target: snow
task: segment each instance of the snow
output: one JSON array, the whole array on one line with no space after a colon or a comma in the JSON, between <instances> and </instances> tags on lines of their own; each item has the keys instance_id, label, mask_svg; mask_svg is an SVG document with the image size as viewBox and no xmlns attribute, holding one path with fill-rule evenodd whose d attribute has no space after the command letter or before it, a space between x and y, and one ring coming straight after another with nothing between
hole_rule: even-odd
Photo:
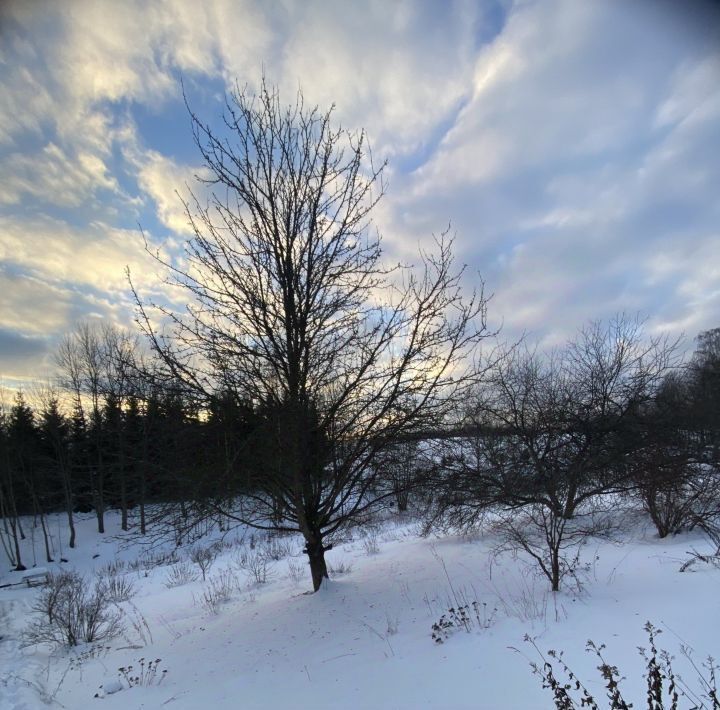
<instances>
[{"instance_id":1,"label":"snow","mask_svg":"<svg viewBox=\"0 0 720 710\"><path fill-rule=\"evenodd\" d=\"M119 692L125 688L122 682L118 679L109 677L104 680L100 687L100 691L98 693L98 697L103 697Z\"/></svg>"},{"instance_id":2,"label":"snow","mask_svg":"<svg viewBox=\"0 0 720 710\"><path fill-rule=\"evenodd\" d=\"M680 653L681 644L691 645L697 662L709 654L720 657L720 569L697 564L691 572L678 572L690 549L707 550L709 545L695 532L660 541L642 515L626 515L622 541L593 540L583 549L583 591L552 593L521 557L492 555L495 541L487 535L419 537L417 521L390 517L380 524L377 554L367 554L361 530L337 544L326 556L331 567L349 566L351 571L337 576L317 594L307 594L311 582L306 568L299 584L293 580L288 563L304 564L300 539L292 540L291 557L271 562L269 582L260 586L236 564L238 545L225 548L210 569L207 583L201 579L172 589L165 586L169 565L126 571L138 592L124 607L137 626L100 649L52 650L45 647L22 647L20 633L30 618L30 605L41 589L16 585L0 589L0 709L34 709L48 703L69 708L103 707L109 710L170 707L174 710L205 708L476 708L529 710L552 707L551 696L530 669L529 660L539 660L534 648L522 638L528 633L542 651L564 649L564 659L593 692L605 696L595 658L584 651L587 639L606 644L605 657L628 678L622 683L627 699L643 699L643 662L636 647L648 645L643 626L649 620L663 631L658 641L676 657L676 669L691 680L694 675ZM89 575L118 559L128 562L148 557L142 546L121 535L119 515L108 515L106 536L93 532L93 515L77 521L78 548L67 550L61 515L50 522L57 553L69 562L45 564L50 571L72 568ZM431 640L431 627L459 598L479 602L487 627L456 631L441 645ZM238 586L214 615L201 602L203 591L226 568ZM140 659L161 659L153 684L130 687L117 672L120 667L137 667ZM0 585L19 582L21 574L3 569ZM33 556L28 535L25 564L42 557L37 539Z\"/></svg>"}]
</instances>

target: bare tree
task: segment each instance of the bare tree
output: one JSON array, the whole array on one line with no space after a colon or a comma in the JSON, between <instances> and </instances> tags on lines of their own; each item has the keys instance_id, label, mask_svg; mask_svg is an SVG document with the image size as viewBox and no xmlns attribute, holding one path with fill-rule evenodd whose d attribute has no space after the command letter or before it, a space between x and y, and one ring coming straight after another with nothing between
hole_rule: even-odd
<instances>
[{"instance_id":1,"label":"bare tree","mask_svg":"<svg viewBox=\"0 0 720 710\"><path fill-rule=\"evenodd\" d=\"M702 448L702 459L716 468L720 468L720 327L699 333L696 339L698 345L690 363L688 381L691 404L692 426L699 436L698 442Z\"/></svg>"},{"instance_id":2,"label":"bare tree","mask_svg":"<svg viewBox=\"0 0 720 710\"><path fill-rule=\"evenodd\" d=\"M563 349L544 354L520 346L507 351L492 367L472 413L470 434L453 442L440 505L453 520L468 526L483 515L488 506L494 505L513 514L500 517L507 540L528 551L550 580L553 590L558 590L563 571L573 568L563 550L574 549L588 535L602 531L608 521L598 508L601 495L633 487L631 454L643 445L638 430L639 414L652 399L660 381L674 361L676 344L663 337L645 338L640 321L619 316L607 324L593 322Z\"/></svg>"},{"instance_id":3,"label":"bare tree","mask_svg":"<svg viewBox=\"0 0 720 710\"><path fill-rule=\"evenodd\" d=\"M643 411L640 435L642 442L631 458L633 474L639 496L661 538L698 525L712 537L720 519L720 468L718 464L718 435L717 396L720 391L717 374L720 370L720 330L702 332L698 338L699 347L686 367L669 373L663 380L651 405Z\"/></svg>"},{"instance_id":4,"label":"bare tree","mask_svg":"<svg viewBox=\"0 0 720 710\"><path fill-rule=\"evenodd\" d=\"M140 323L170 374L206 401L220 390L252 403L264 422L264 442L270 442L266 467L248 482L245 497L213 501L214 509L238 521L261 528L298 531L304 535L315 590L327 576L324 554L328 537L379 500L372 493L373 459L389 441L442 419L476 376L471 354L485 334L485 300L481 292L464 299L460 287L461 269L454 269L450 238L439 237L435 254L423 253L421 271L383 265L379 236L373 235L370 213L384 192L383 166L374 167L364 132L352 133L334 126L331 112L306 107L300 93L292 106L282 107L277 93L263 82L257 96L238 88L227 101L225 116L226 135L214 131L191 112L194 139L204 159L211 196L205 205L196 197L184 206L193 235L180 262L156 256L169 271L169 283L184 290L191 300L184 314L138 299ZM153 304L169 325L162 334L152 324ZM228 471L223 491L234 494L239 473ZM410 399L412 408L399 406Z\"/></svg>"},{"instance_id":5,"label":"bare tree","mask_svg":"<svg viewBox=\"0 0 720 710\"><path fill-rule=\"evenodd\" d=\"M92 452L85 463L100 534L104 532L104 515L107 504L108 486L111 482L116 487L121 511L121 525L123 530L128 530L128 494L130 459L123 418L130 398L136 393L138 337L114 326L82 322L61 341L56 357L61 374L61 384L72 396L74 409L87 423Z\"/></svg>"},{"instance_id":6,"label":"bare tree","mask_svg":"<svg viewBox=\"0 0 720 710\"><path fill-rule=\"evenodd\" d=\"M422 465L420 447L420 441L413 439L408 439L390 444L377 458L378 475L381 485L389 486L392 491L399 512L407 512L411 491L420 481L420 476Z\"/></svg>"},{"instance_id":7,"label":"bare tree","mask_svg":"<svg viewBox=\"0 0 720 710\"><path fill-rule=\"evenodd\" d=\"M88 323L80 323L75 330L61 341L56 358L61 374L61 384L73 394L75 410L81 412L85 421L89 422L89 428L92 433L93 447L93 454L86 463L92 497L99 533L104 533L106 465L103 452L101 404L104 351L99 329Z\"/></svg>"}]
</instances>

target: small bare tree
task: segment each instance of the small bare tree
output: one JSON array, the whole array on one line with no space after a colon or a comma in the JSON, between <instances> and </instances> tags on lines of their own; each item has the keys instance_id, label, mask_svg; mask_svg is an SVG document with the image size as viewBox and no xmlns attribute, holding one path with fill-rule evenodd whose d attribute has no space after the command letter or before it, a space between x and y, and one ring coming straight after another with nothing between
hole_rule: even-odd
<instances>
[{"instance_id":1,"label":"small bare tree","mask_svg":"<svg viewBox=\"0 0 720 710\"><path fill-rule=\"evenodd\" d=\"M206 496L204 509L259 528L302 532L316 591L327 576L326 542L337 530L380 500L373 493L373 459L389 442L440 421L476 377L471 353L485 334L485 300L480 292L464 300L460 287L461 269L454 269L450 238L437 238L437 254L423 253L420 272L382 264L380 238L372 233L370 215L384 191L383 166L374 167L364 132L352 133L333 125L332 109L324 112L305 106L302 94L287 108L264 81L257 96L238 88L226 103L224 136L191 114L195 141L204 159L211 197L206 204L196 197L184 206L193 234L181 262L157 257L169 271L168 282L185 291L191 303L183 314L138 298L139 321L171 377L181 381L205 403L220 390L254 405L262 421L267 463L257 475L241 468L242 462L229 462L217 496ZM163 335L153 326L153 304L169 326Z\"/></svg>"},{"instance_id":2,"label":"small bare tree","mask_svg":"<svg viewBox=\"0 0 720 710\"><path fill-rule=\"evenodd\" d=\"M199 568L201 572L203 581L205 581L207 573L215 561L218 555L218 549L213 546L205 547L198 545L191 550L190 557L191 561L195 563Z\"/></svg>"},{"instance_id":3,"label":"small bare tree","mask_svg":"<svg viewBox=\"0 0 720 710\"><path fill-rule=\"evenodd\" d=\"M638 495L661 537L698 526L707 531L717 526L720 519L720 469L717 464L712 432L712 417L707 417L708 393L701 385L702 380L697 375L698 361L697 355L686 370L670 372L664 379L652 403L643 413L639 432L641 443L630 459Z\"/></svg>"},{"instance_id":4,"label":"small bare tree","mask_svg":"<svg viewBox=\"0 0 720 710\"><path fill-rule=\"evenodd\" d=\"M420 482L421 470L423 466L421 459L420 442L414 439L395 442L379 453L376 464L380 486L389 488L392 492L397 509L401 513L407 511L411 492Z\"/></svg>"},{"instance_id":5,"label":"small bare tree","mask_svg":"<svg viewBox=\"0 0 720 710\"><path fill-rule=\"evenodd\" d=\"M509 350L491 367L485 387L479 391L466 436L452 443L441 503L451 517L463 524L472 524L492 504L512 513L501 517L499 528L505 531L507 540L526 550L537 562L557 592L564 569L569 569L563 550L574 540L606 530L607 517L599 514L597 503L605 493L632 488L630 456L643 444L637 430L641 410L650 402L664 373L672 365L676 344L663 337L645 339L640 322L620 315L608 324L592 323L564 348L544 355L521 347Z\"/></svg>"},{"instance_id":6,"label":"small bare tree","mask_svg":"<svg viewBox=\"0 0 720 710\"><path fill-rule=\"evenodd\" d=\"M88 480L98 524L98 531L103 533L105 511L109 494L116 496L120 505L122 530L128 530L128 517L131 459L123 418L130 399L137 393L138 336L114 326L82 322L62 340L56 354L56 361L59 367L61 384L72 396L74 412L87 423L91 450L82 464L83 472ZM80 461L75 461L75 466L81 466Z\"/></svg>"}]
</instances>

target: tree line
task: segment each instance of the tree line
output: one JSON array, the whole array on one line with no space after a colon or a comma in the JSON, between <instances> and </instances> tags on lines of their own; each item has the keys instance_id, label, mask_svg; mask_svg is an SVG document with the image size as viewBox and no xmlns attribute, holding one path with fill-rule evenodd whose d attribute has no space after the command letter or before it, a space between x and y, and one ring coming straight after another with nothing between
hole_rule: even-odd
<instances>
[{"instance_id":1,"label":"tree line","mask_svg":"<svg viewBox=\"0 0 720 710\"><path fill-rule=\"evenodd\" d=\"M495 354L493 363L460 412L435 430L385 440L363 476L367 485L360 511L372 502L406 511L411 500L430 528L470 529L492 509L508 545L522 548L534 556L556 590L569 567L565 551L607 525L598 501L609 492L640 501L661 537L700 525L720 547L720 411L720 328L701 333L689 363L673 362L675 343L644 338L637 322L621 318L606 324L594 323L563 349L539 354L520 344ZM120 510L122 529L145 535L172 535L178 544L201 535L208 524L231 526L240 516L255 513L252 522L267 529L288 530L280 477L287 467L283 445L286 412L264 409L227 391L218 393L201 406L181 384L153 380L137 339L114 328L83 325L64 339L58 354L63 387L39 391L32 407L21 392L0 414L0 537L6 558L17 569L24 569L20 542L26 535L22 516L31 516L42 535L47 562L54 559L46 515L63 510L67 517L68 547L75 547L75 514L93 511L102 534L108 509ZM325 466L331 441L319 433L312 445L320 466Z\"/></svg>"},{"instance_id":2,"label":"tree line","mask_svg":"<svg viewBox=\"0 0 720 710\"><path fill-rule=\"evenodd\" d=\"M21 555L20 540L26 536L21 517L31 515L42 531L47 562L53 559L45 517L49 512L64 511L67 516L68 548L76 547L75 514L94 512L98 533L104 533L107 510L119 509L123 531L133 527L144 536L157 521L157 513L148 510L150 504L192 501L205 493L207 472L225 470L237 452L230 450L257 426L254 410L219 394L202 409L180 388L154 382L137 368L137 340L112 327L93 327L85 323L64 339L57 358L65 371L59 386L36 390L31 407L22 391L0 409L0 539L9 561L19 570L26 568Z\"/></svg>"},{"instance_id":3,"label":"tree line","mask_svg":"<svg viewBox=\"0 0 720 710\"><path fill-rule=\"evenodd\" d=\"M539 354L521 344L501 354L468 407L463 434L440 447L445 453L431 483L428 527L448 525L456 529L471 529L490 515L500 549L527 552L557 592L563 577L573 576L580 566L579 550L591 536L611 534L618 523L618 510L627 504L642 505L661 537L697 527L706 533L720 555L720 328L702 332L697 339L698 347L690 361L682 365L676 356L678 343L645 335L639 322L621 316L607 323L593 322L563 348Z\"/></svg>"}]
</instances>

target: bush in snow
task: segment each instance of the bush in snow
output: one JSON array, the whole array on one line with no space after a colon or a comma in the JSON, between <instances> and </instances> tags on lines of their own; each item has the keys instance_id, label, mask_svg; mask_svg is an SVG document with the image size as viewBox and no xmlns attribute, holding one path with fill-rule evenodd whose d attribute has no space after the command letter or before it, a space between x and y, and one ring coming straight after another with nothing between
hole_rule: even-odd
<instances>
[{"instance_id":1,"label":"bush in snow","mask_svg":"<svg viewBox=\"0 0 720 710\"><path fill-rule=\"evenodd\" d=\"M48 643L53 645L73 647L83 643L99 642L120 635L124 629L121 611L114 606L107 584L102 580L96 580L92 588L85 578L75 572L67 572L50 576L46 587L42 590L32 606L35 618L24 632L25 643L29 645L43 643Z\"/></svg>"},{"instance_id":2,"label":"bush in snow","mask_svg":"<svg viewBox=\"0 0 720 710\"><path fill-rule=\"evenodd\" d=\"M432 639L438 644L444 643L454 631L462 629L469 634L473 628L480 630L489 628L493 625L497 612L497 608L489 610L486 602L481 602L474 601L449 607L447 611L432 626Z\"/></svg>"},{"instance_id":3,"label":"bush in snow","mask_svg":"<svg viewBox=\"0 0 720 710\"><path fill-rule=\"evenodd\" d=\"M249 550L242 548L235 557L234 563L237 568L248 573L254 582L259 585L266 583L272 574L269 568L269 559L265 551L254 549Z\"/></svg>"},{"instance_id":4,"label":"bush in snow","mask_svg":"<svg viewBox=\"0 0 720 710\"><path fill-rule=\"evenodd\" d=\"M346 561L341 559L333 564L328 564L328 570L331 575L337 576L345 574L349 574L352 570L352 564Z\"/></svg>"},{"instance_id":5,"label":"bush in snow","mask_svg":"<svg viewBox=\"0 0 720 710\"><path fill-rule=\"evenodd\" d=\"M166 577L165 584L166 588L172 588L184 585L197 580L199 575L193 567L188 562L184 561L175 564L171 567Z\"/></svg>"},{"instance_id":6,"label":"bush in snow","mask_svg":"<svg viewBox=\"0 0 720 710\"><path fill-rule=\"evenodd\" d=\"M117 604L129 601L134 597L137 592L134 582L127 576L112 575L102 582L106 587L107 594L110 602Z\"/></svg>"},{"instance_id":7,"label":"bush in snow","mask_svg":"<svg viewBox=\"0 0 720 710\"><path fill-rule=\"evenodd\" d=\"M295 584L299 584L301 580L305 573L306 565L303 564L292 559L287 560L288 571L288 575L290 579L292 579Z\"/></svg>"},{"instance_id":8,"label":"bush in snow","mask_svg":"<svg viewBox=\"0 0 720 710\"><path fill-rule=\"evenodd\" d=\"M495 555L508 553L516 558L520 552L525 553L533 565L549 582L553 592L559 591L561 582L569 580L579 592L582 588L582 577L588 566L581 560L581 552L591 536L605 537L614 532L615 519L602 507L610 504L597 500L589 500L578 506L571 520L559 514L549 506L535 503L526 505L519 510L509 509L498 510L490 527L498 541L495 547Z\"/></svg>"},{"instance_id":9,"label":"bush in snow","mask_svg":"<svg viewBox=\"0 0 720 710\"><path fill-rule=\"evenodd\" d=\"M720 668L711 656L699 667L692 658L690 650L683 646L681 652L689 662L695 674L695 683L693 688L674 672L672 658L667 651L657 649L656 638L662 632L649 622L644 626L649 638L649 649L638 648L647 666L643 676L646 682L645 705L649 710L680 710L680 698L686 699L689 704L685 706L690 710L720 710L720 698L717 687L717 676ZM544 656L530 637L526 635L525 640L533 646L542 659L542 666L535 662L530 664L534 674L541 676L543 687L553 693L554 707L558 710L569 710L586 707L595 710L606 707L610 710L628 710L634 707L642 707L625 701L620 685L623 680L618 667L608 663L603 655L604 646L588 641L585 649L597 657L599 664L597 668L602 678L605 691L606 700L598 700L578 678L562 659L562 652L548 651L549 659ZM552 662L560 669L559 674Z\"/></svg>"},{"instance_id":10,"label":"bush in snow","mask_svg":"<svg viewBox=\"0 0 720 710\"><path fill-rule=\"evenodd\" d=\"M292 556L295 552L295 546L293 541L291 538L285 539L276 537L272 537L267 540L263 546L263 551L266 557L271 560L276 561Z\"/></svg>"},{"instance_id":11,"label":"bush in snow","mask_svg":"<svg viewBox=\"0 0 720 710\"><path fill-rule=\"evenodd\" d=\"M203 581L206 581L206 575L216 558L219 551L216 546L205 547L198 546L193 548L190 554L190 559L198 566L201 571Z\"/></svg>"},{"instance_id":12,"label":"bush in snow","mask_svg":"<svg viewBox=\"0 0 720 710\"><path fill-rule=\"evenodd\" d=\"M118 668L118 677L125 682L129 688L137 686L143 686L160 685L168 672L167 669L160 670L161 659L149 660L147 663L144 658L140 658L135 667L131 665Z\"/></svg>"},{"instance_id":13,"label":"bush in snow","mask_svg":"<svg viewBox=\"0 0 720 710\"><path fill-rule=\"evenodd\" d=\"M199 600L201 605L209 612L213 614L217 614L221 604L227 601L231 598L233 593L239 586L236 577L231 570L227 569L220 572L215 576L210 579Z\"/></svg>"},{"instance_id":14,"label":"bush in snow","mask_svg":"<svg viewBox=\"0 0 720 710\"><path fill-rule=\"evenodd\" d=\"M378 534L375 528L369 528L362 540L363 549L368 556L376 554L379 552Z\"/></svg>"}]
</instances>

